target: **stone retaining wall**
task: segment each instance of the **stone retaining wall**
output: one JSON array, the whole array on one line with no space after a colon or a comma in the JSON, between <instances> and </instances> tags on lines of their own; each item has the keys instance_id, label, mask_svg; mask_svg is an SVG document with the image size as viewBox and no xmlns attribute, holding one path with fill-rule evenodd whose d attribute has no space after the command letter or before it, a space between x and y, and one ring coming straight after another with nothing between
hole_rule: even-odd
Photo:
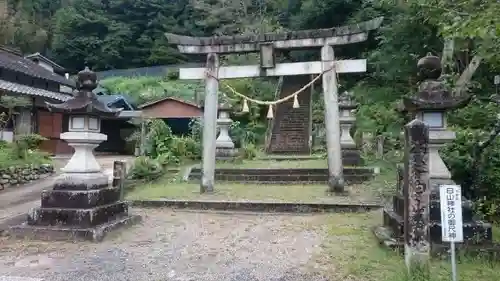
<instances>
[{"instance_id":1,"label":"stone retaining wall","mask_svg":"<svg viewBox=\"0 0 500 281\"><path fill-rule=\"evenodd\" d=\"M21 166L13 166L8 168L0 169L0 190L1 190L7 187L17 186L34 181L54 173L54 168L52 164L33 165L28 164Z\"/></svg>"}]
</instances>

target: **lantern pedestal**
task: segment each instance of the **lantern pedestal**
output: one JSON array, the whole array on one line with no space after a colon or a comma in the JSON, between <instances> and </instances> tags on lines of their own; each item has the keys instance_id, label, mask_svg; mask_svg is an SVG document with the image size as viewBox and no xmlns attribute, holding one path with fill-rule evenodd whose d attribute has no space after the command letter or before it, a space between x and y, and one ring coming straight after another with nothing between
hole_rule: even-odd
<instances>
[{"instance_id":1,"label":"lantern pedestal","mask_svg":"<svg viewBox=\"0 0 500 281\"><path fill-rule=\"evenodd\" d=\"M352 127L356 122L356 118L353 114L353 110L357 109L357 106L352 100L350 93L343 93L340 98L340 102L339 106L340 112L339 121L341 129L341 136L340 140L342 153L342 162L344 166L360 166L364 165L361 153L351 135L350 131Z\"/></svg>"},{"instance_id":2,"label":"lantern pedestal","mask_svg":"<svg viewBox=\"0 0 500 281\"><path fill-rule=\"evenodd\" d=\"M93 150L101 143L107 140L107 136L100 133L100 116L116 116L117 112L100 103L96 98L92 98L92 87L96 85L95 74L91 72L81 71L78 78L81 89L77 96L62 104L49 105L49 109L54 108L64 112L70 112L75 115L70 116L68 132L62 133L61 138L74 148L74 153L65 167L61 169L63 173L56 178L52 190L43 190L41 197L41 207L30 210L26 223L11 228L10 233L14 236L50 240L84 239L86 240L101 241L107 232L120 226L140 222L140 216L128 215L128 204L122 201L120 189L110 185L111 179L102 172L99 164L94 155Z\"/></svg>"},{"instance_id":3,"label":"lantern pedestal","mask_svg":"<svg viewBox=\"0 0 500 281\"><path fill-rule=\"evenodd\" d=\"M233 160L239 154L229 134L229 129L233 121L231 120L229 115L230 107L226 104L220 104L219 107L219 116L217 120L217 124L219 128L219 135L216 140L216 160Z\"/></svg>"},{"instance_id":4,"label":"lantern pedestal","mask_svg":"<svg viewBox=\"0 0 500 281\"><path fill-rule=\"evenodd\" d=\"M66 166L60 170L65 173L97 173L101 172L101 168L94 156L93 151L100 143L107 140L107 136L101 133L83 132L67 132L61 134L60 138L68 143L68 145L74 148L74 153L72 157L66 165Z\"/></svg>"}]
</instances>

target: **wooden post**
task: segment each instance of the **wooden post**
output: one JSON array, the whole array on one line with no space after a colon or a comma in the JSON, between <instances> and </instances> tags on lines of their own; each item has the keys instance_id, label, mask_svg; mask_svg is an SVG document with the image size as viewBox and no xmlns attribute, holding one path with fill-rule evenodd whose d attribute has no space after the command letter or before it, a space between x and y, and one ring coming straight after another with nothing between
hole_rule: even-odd
<instances>
[{"instance_id":1,"label":"wooden post","mask_svg":"<svg viewBox=\"0 0 500 281\"><path fill-rule=\"evenodd\" d=\"M310 155L312 153L313 145L313 105L315 90L314 83L313 83L310 88L309 107L309 117L310 115L309 122L308 126L309 125L308 129L309 135L309 151ZM312 73L310 76L310 77L311 82L314 78L314 76Z\"/></svg>"},{"instance_id":2,"label":"wooden post","mask_svg":"<svg viewBox=\"0 0 500 281\"><path fill-rule=\"evenodd\" d=\"M145 154L145 146L146 130L146 126L145 121L143 117L141 117L141 127L140 140L140 144L139 151L140 156L144 156Z\"/></svg>"},{"instance_id":3,"label":"wooden post","mask_svg":"<svg viewBox=\"0 0 500 281\"><path fill-rule=\"evenodd\" d=\"M126 163L123 161L114 161L113 166L113 177L112 186L114 187L118 187L120 191L120 200L123 200L124 196L124 184L126 173Z\"/></svg>"},{"instance_id":4,"label":"wooden post","mask_svg":"<svg viewBox=\"0 0 500 281\"><path fill-rule=\"evenodd\" d=\"M406 265L410 274L423 274L424 277L429 275L430 244L429 223L429 209L430 199L429 176L429 129L427 125L418 119L416 119L405 125L405 152L404 185L403 189L405 208L404 219L405 253L405 259Z\"/></svg>"},{"instance_id":5,"label":"wooden post","mask_svg":"<svg viewBox=\"0 0 500 281\"><path fill-rule=\"evenodd\" d=\"M200 193L209 192L213 192L214 188L215 172L216 142L216 128L218 105L218 72L219 64L218 55L214 53L209 53L207 56L207 64L206 66L207 72L205 80L205 97L204 106L203 129L202 178L200 188Z\"/></svg>"},{"instance_id":6,"label":"wooden post","mask_svg":"<svg viewBox=\"0 0 500 281\"><path fill-rule=\"evenodd\" d=\"M324 45L321 50L322 70L326 71L323 75L322 79L323 93L325 106L325 123L327 144L328 164L329 177L328 184L328 192L344 193L344 185L340 138L339 108L338 97L337 79L334 58L334 48L328 45Z\"/></svg>"}]
</instances>

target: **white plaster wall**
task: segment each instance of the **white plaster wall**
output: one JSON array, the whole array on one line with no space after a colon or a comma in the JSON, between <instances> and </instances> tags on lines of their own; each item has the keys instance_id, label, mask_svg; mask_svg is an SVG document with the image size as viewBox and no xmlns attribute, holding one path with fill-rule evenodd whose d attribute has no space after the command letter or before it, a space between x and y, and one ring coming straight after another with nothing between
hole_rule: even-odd
<instances>
[{"instance_id":1,"label":"white plaster wall","mask_svg":"<svg viewBox=\"0 0 500 281\"><path fill-rule=\"evenodd\" d=\"M13 142L14 139L14 135L13 131L9 130L2 130L4 131L0 131L0 139L9 142Z\"/></svg>"}]
</instances>

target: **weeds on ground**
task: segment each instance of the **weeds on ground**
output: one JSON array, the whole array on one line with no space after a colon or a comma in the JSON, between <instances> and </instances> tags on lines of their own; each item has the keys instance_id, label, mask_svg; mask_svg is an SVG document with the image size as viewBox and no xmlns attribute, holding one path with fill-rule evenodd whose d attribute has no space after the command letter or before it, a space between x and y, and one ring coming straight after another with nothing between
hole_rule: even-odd
<instances>
[{"instance_id":1,"label":"weeds on ground","mask_svg":"<svg viewBox=\"0 0 500 281\"><path fill-rule=\"evenodd\" d=\"M432 259L430 263L430 277L423 274L417 274L410 277L406 270L404 258L401 254L381 248L371 231L373 227L382 223L382 218L380 210L368 213L360 214L330 214L324 220L324 233L325 237L322 247L322 251L317 254L314 260L324 274L332 281L342 281L346 280L353 281L449 281L451 277L451 265L449 260L445 258L439 259ZM458 280L495 281L499 279L500 263L490 261L483 257L471 257L460 255L457 260Z\"/></svg>"}]
</instances>

